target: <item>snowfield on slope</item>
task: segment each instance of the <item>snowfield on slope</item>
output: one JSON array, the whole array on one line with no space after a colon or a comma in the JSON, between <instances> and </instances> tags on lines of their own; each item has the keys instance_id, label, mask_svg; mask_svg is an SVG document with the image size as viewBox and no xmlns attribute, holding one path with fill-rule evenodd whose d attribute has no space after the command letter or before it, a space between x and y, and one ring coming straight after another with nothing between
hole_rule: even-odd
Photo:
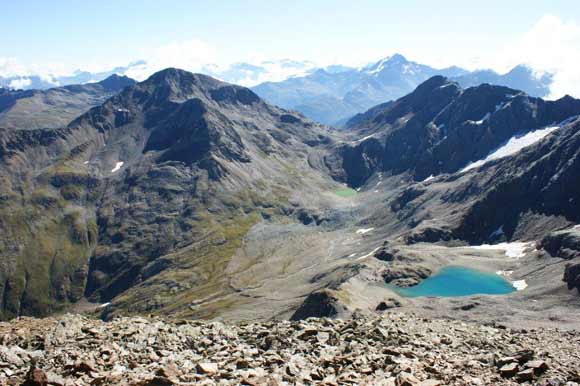
<instances>
[{"instance_id":1,"label":"snowfield on slope","mask_svg":"<svg viewBox=\"0 0 580 386\"><path fill-rule=\"evenodd\" d=\"M515 258L519 258L525 256L526 251L533 245L529 242L510 242L510 243L486 244L475 246L468 246L467 248L473 249L486 250L504 250L507 257Z\"/></svg>"},{"instance_id":2,"label":"snowfield on slope","mask_svg":"<svg viewBox=\"0 0 580 386\"><path fill-rule=\"evenodd\" d=\"M508 142L494 151L485 158L483 159L469 164L459 172L462 173L481 166L490 161L506 157L512 155L529 146L539 141L560 127L558 126L551 126L545 128L530 132L523 135L517 135L510 138Z\"/></svg>"}]
</instances>

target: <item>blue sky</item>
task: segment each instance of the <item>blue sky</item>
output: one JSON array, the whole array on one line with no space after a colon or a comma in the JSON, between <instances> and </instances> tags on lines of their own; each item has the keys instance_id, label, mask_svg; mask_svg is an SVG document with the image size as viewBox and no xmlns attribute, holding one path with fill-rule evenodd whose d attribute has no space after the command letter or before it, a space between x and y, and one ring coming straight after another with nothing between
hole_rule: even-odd
<instances>
[{"instance_id":1,"label":"blue sky","mask_svg":"<svg viewBox=\"0 0 580 386\"><path fill-rule=\"evenodd\" d=\"M0 42L0 72L13 68L41 70L46 69L66 71L75 68L102 69L157 55L157 62L195 67L201 63L225 63L282 58L305 59L324 64L333 63L360 64L399 52L417 61L439 66L458 64L467 67L491 67L502 70L518 62L542 62L543 44L548 48L555 45L553 39L563 39L565 43L555 42L562 51L580 44L580 37L575 36L580 27L580 7L577 0L529 1L512 0L462 1L304 1L186 1L112 0L86 1L4 0L1 5ZM530 42L539 39L543 39L536 50ZM569 31L574 36L571 41L565 36ZM551 63L540 63L542 67L550 67Z\"/></svg>"}]
</instances>

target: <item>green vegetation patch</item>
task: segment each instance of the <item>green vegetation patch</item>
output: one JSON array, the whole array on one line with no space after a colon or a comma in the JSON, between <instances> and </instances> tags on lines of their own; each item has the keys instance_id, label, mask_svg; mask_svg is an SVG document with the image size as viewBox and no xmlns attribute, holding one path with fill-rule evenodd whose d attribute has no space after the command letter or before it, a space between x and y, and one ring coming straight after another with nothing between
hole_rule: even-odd
<instances>
[{"instance_id":1,"label":"green vegetation patch","mask_svg":"<svg viewBox=\"0 0 580 386\"><path fill-rule=\"evenodd\" d=\"M353 189L349 188L342 188L344 189L339 189L333 192L337 195L341 197L351 197L357 195L357 191Z\"/></svg>"}]
</instances>

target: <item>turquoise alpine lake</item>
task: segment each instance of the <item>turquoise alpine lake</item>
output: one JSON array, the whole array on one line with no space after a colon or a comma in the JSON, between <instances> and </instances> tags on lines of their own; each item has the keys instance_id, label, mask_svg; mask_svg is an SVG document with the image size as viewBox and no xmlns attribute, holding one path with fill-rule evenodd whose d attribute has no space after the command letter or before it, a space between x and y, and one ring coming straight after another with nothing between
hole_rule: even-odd
<instances>
[{"instance_id":1,"label":"turquoise alpine lake","mask_svg":"<svg viewBox=\"0 0 580 386\"><path fill-rule=\"evenodd\" d=\"M513 292L515 289L512 284L497 274L485 272L465 267L457 266L448 266L443 268L434 275L421 281L418 285L404 288L391 285L386 285L400 295L406 297L418 297L422 296L433 297L448 297L465 296L479 294L501 295Z\"/></svg>"}]
</instances>

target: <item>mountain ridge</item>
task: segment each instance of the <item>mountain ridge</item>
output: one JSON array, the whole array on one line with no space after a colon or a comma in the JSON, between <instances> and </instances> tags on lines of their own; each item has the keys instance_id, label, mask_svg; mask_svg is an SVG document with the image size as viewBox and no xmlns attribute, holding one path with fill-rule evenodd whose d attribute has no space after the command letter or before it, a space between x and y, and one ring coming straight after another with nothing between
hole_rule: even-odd
<instances>
[{"instance_id":1,"label":"mountain ridge","mask_svg":"<svg viewBox=\"0 0 580 386\"><path fill-rule=\"evenodd\" d=\"M253 87L254 91L270 102L283 107L298 110L313 119L328 124L335 124L362 112L375 105L399 98L410 92L421 83L436 75L448 76L466 87L486 83L509 86L523 90L532 95L542 97L549 93L549 86L553 75L547 74L537 79L530 68L520 65L504 75L500 75L490 69L470 72L457 67L437 69L408 60L399 53L365 67L335 74L320 70L306 76L291 78L281 82L268 82Z\"/></svg>"},{"instance_id":2,"label":"mountain ridge","mask_svg":"<svg viewBox=\"0 0 580 386\"><path fill-rule=\"evenodd\" d=\"M0 127L15 129L27 129L52 128L65 126L68 122L90 108L103 102L127 86L132 85L135 81L127 77L114 74L99 82L81 85L71 85L43 90L30 90L12 91L5 89L0 95Z\"/></svg>"}]
</instances>

